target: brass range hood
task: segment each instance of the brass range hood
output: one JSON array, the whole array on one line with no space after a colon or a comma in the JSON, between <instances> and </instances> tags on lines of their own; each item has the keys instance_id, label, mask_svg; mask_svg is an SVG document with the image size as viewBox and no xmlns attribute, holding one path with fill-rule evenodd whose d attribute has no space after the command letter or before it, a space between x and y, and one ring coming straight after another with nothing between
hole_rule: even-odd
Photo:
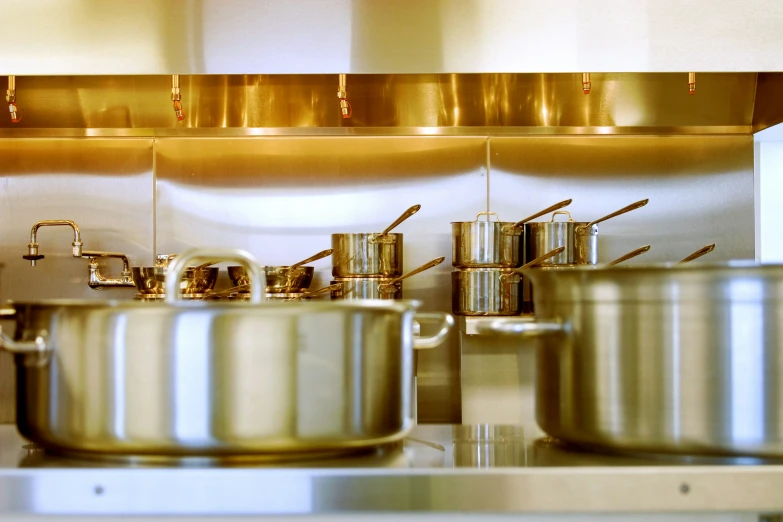
<instances>
[{"instance_id":1,"label":"brass range hood","mask_svg":"<svg viewBox=\"0 0 783 522\"><path fill-rule=\"evenodd\" d=\"M42 2L11 2L3 12L7 19L0 54L0 74L9 79L6 101L10 115L0 119L2 135L70 134L77 135L432 134L749 134L782 121L783 15L779 0L736 2L657 0L589 2L566 0L550 3L534 0L192 0L165 2L156 0L49 0Z\"/></svg>"},{"instance_id":2,"label":"brass range hood","mask_svg":"<svg viewBox=\"0 0 783 522\"><path fill-rule=\"evenodd\" d=\"M16 77L16 103L22 119L0 118L0 133L4 136L164 136L168 135L225 136L280 134L460 135L637 134L749 134L783 121L783 73L698 73L694 76L684 73L591 73L589 93L585 93L583 73L528 73L506 74L355 74L341 78L337 75L181 75L176 80L177 90L173 91L171 76L46 76ZM171 111L174 91L182 109ZM695 80L695 92L689 93L689 80ZM346 99L350 104L350 117L346 117Z\"/></svg>"}]
</instances>

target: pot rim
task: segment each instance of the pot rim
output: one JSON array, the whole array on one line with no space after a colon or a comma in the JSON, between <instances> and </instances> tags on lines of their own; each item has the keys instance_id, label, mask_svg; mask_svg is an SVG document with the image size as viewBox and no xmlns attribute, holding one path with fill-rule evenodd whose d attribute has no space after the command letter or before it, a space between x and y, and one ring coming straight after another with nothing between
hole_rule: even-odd
<instances>
[{"instance_id":1,"label":"pot rim","mask_svg":"<svg viewBox=\"0 0 783 522\"><path fill-rule=\"evenodd\" d=\"M8 301L5 306L15 309L31 306L40 307L88 309L93 308L102 308L108 310L129 310L136 309L156 311L169 310L193 310L207 309L212 310L219 309L228 311L245 310L255 311L280 310L286 307L303 309L309 313L314 311L336 309L371 309L402 313L416 310L422 306L422 300L376 300L372 299L348 301L313 301L305 303L294 301L271 301L258 304L238 301L219 301L181 300L174 303L158 302L144 302L129 300L110 300L104 301L69 299L55 299L53 300L25 301Z\"/></svg>"}]
</instances>

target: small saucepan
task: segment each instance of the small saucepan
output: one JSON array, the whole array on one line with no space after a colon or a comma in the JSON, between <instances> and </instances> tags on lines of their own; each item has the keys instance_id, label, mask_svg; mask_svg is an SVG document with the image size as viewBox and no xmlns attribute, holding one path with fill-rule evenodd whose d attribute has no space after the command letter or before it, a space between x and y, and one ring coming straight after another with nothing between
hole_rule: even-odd
<instances>
[{"instance_id":1,"label":"small saucepan","mask_svg":"<svg viewBox=\"0 0 783 522\"><path fill-rule=\"evenodd\" d=\"M408 209L381 233L350 233L332 234L333 262L332 275L337 279L359 277L382 278L393 278L402 275L403 263L403 235L389 232L420 210L421 205L414 205Z\"/></svg>"},{"instance_id":2,"label":"small saucepan","mask_svg":"<svg viewBox=\"0 0 783 522\"><path fill-rule=\"evenodd\" d=\"M561 246L516 269L496 268L467 268L452 272L452 311L454 315L471 316L499 316L518 315L523 312L522 291L520 270L535 266L563 252L566 248Z\"/></svg>"},{"instance_id":3,"label":"small saucepan","mask_svg":"<svg viewBox=\"0 0 783 522\"><path fill-rule=\"evenodd\" d=\"M545 265L582 265L598 263L598 224L607 220L645 206L649 200L643 199L612 213L590 222L578 222L573 220L569 212L565 211L554 212L550 221L546 222L534 222L525 224L525 259L535 258L559 246L565 246L565 252L549 260ZM569 221L555 221L556 215L568 215Z\"/></svg>"},{"instance_id":4,"label":"small saucepan","mask_svg":"<svg viewBox=\"0 0 783 522\"><path fill-rule=\"evenodd\" d=\"M314 267L302 265L327 257L333 253L333 249L327 249L289 266L265 266L261 268L266 272L267 282L267 294L294 293L305 291L310 285L314 276ZM227 271L234 286L247 285L249 281L246 270L241 266L230 266Z\"/></svg>"},{"instance_id":5,"label":"small saucepan","mask_svg":"<svg viewBox=\"0 0 783 522\"><path fill-rule=\"evenodd\" d=\"M168 268L164 266L148 266L146 267L132 267L132 275L134 283L138 291L137 297L141 299L150 299L163 298L165 294L165 281ZM206 294L213 289L218 279L219 271L217 267L202 266L196 267L191 267L187 269L180 283L181 294L190 298L197 298Z\"/></svg>"},{"instance_id":6,"label":"small saucepan","mask_svg":"<svg viewBox=\"0 0 783 522\"><path fill-rule=\"evenodd\" d=\"M525 223L544 215L568 206L573 200L567 199L545 209L517 222L504 222L499 220L497 214L493 212L480 212L474 221L462 222L452 222L452 265L459 268L516 268L523 264L524 254L524 243L522 239ZM490 221L490 216L495 216L495 221ZM486 216L487 220L481 220L481 216Z\"/></svg>"},{"instance_id":7,"label":"small saucepan","mask_svg":"<svg viewBox=\"0 0 783 522\"><path fill-rule=\"evenodd\" d=\"M386 299L402 299L402 281L410 277L443 263L446 257L439 257L405 274L395 278L373 278L367 277L337 278L331 283L339 286L331 292L332 300Z\"/></svg>"}]
</instances>

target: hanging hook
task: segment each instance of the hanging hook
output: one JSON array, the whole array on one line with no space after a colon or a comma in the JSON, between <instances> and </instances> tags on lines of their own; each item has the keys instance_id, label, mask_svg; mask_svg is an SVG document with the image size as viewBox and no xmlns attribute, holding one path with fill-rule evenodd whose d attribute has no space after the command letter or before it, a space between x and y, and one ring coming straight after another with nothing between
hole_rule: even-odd
<instances>
[{"instance_id":1,"label":"hanging hook","mask_svg":"<svg viewBox=\"0 0 783 522\"><path fill-rule=\"evenodd\" d=\"M349 119L352 114L352 108L350 103L347 99L347 91L346 87L347 79L347 74L339 74L338 83L339 81L337 96L339 100L342 117L345 119Z\"/></svg>"},{"instance_id":2,"label":"hanging hook","mask_svg":"<svg viewBox=\"0 0 783 522\"><path fill-rule=\"evenodd\" d=\"M591 90L591 86L590 73L582 73L582 85L583 93L585 94L589 94Z\"/></svg>"},{"instance_id":3,"label":"hanging hook","mask_svg":"<svg viewBox=\"0 0 783 522\"><path fill-rule=\"evenodd\" d=\"M689 94L691 95L695 94L696 82L696 73L694 72L690 72L688 78L688 86Z\"/></svg>"},{"instance_id":4,"label":"hanging hook","mask_svg":"<svg viewBox=\"0 0 783 522\"><path fill-rule=\"evenodd\" d=\"M175 114L178 121L182 121L185 117L181 102L181 95L180 88L179 75L175 73L172 77L171 100L172 100Z\"/></svg>"},{"instance_id":5,"label":"hanging hook","mask_svg":"<svg viewBox=\"0 0 783 522\"><path fill-rule=\"evenodd\" d=\"M18 108L16 104L16 89L15 76L9 74L8 79L8 87L6 97L7 102L12 123L18 123L21 119L18 112Z\"/></svg>"}]
</instances>

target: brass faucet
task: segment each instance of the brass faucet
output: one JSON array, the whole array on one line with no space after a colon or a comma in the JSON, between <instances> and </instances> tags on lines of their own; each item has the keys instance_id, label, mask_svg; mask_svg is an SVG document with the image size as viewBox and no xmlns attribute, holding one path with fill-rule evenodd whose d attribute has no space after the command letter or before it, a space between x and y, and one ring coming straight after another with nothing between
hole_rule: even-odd
<instances>
[{"instance_id":1,"label":"brass faucet","mask_svg":"<svg viewBox=\"0 0 783 522\"><path fill-rule=\"evenodd\" d=\"M11 75L12 76L8 76L8 86L6 96L6 101L8 105L10 115L12 123L18 123L21 119L18 112L18 108L16 102L16 89L15 76Z\"/></svg>"},{"instance_id":2,"label":"brass faucet","mask_svg":"<svg viewBox=\"0 0 783 522\"><path fill-rule=\"evenodd\" d=\"M45 256L39 254L38 250L39 246L37 242L37 233L39 228L43 226L70 226L74 232L74 240L72 243L73 252L73 257L81 257L83 244L81 240L80 230L77 224L70 220L43 220L34 224L31 230L30 241L28 245L28 254L23 256L23 258L31 261L31 266L36 266L36 261L44 258Z\"/></svg>"},{"instance_id":3,"label":"brass faucet","mask_svg":"<svg viewBox=\"0 0 783 522\"><path fill-rule=\"evenodd\" d=\"M88 284L90 288L98 290L107 287L135 287L128 258L125 254L116 252L90 251L83 251L81 257L90 260L89 269L90 270ZM122 260L123 266L119 279L115 279L107 278L100 273L99 258L117 258Z\"/></svg>"}]
</instances>

